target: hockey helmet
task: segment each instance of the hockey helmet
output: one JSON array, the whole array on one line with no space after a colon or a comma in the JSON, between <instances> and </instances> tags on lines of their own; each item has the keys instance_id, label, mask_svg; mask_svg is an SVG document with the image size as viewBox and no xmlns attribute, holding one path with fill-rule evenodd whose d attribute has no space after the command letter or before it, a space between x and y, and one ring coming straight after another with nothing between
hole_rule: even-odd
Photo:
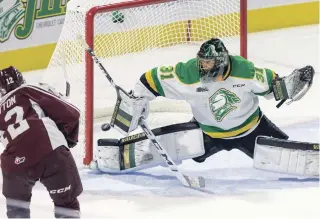
<instances>
[{"instance_id":1,"label":"hockey helmet","mask_svg":"<svg viewBox=\"0 0 320 219\"><path fill-rule=\"evenodd\" d=\"M23 84L25 83L25 81L22 75L17 69L12 66L9 67L1 70L0 71L0 96L3 96L9 92L19 87Z\"/></svg>"},{"instance_id":2,"label":"hockey helmet","mask_svg":"<svg viewBox=\"0 0 320 219\"><path fill-rule=\"evenodd\" d=\"M218 77L218 75L222 75L226 66L228 66L229 62L229 56L228 51L225 46L221 40L216 38L212 38L201 45L200 49L197 54L197 58L199 69L200 77L200 81L203 83L214 82Z\"/></svg>"}]
</instances>

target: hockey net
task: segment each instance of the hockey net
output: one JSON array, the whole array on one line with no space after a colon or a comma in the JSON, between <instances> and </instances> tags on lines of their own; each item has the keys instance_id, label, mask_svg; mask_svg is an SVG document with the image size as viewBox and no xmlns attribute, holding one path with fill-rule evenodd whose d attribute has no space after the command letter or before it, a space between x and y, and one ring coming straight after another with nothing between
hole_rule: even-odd
<instances>
[{"instance_id":1,"label":"hockey net","mask_svg":"<svg viewBox=\"0 0 320 219\"><path fill-rule=\"evenodd\" d=\"M79 144L82 149L76 156L84 156L83 164L87 165L93 160L93 125L94 119L111 116L116 99L116 93L100 70L86 53L77 37L81 36L95 52L116 83L129 91L142 74L151 68L161 65L172 65L179 61L185 61L195 56L202 42L214 37L222 38L231 53L246 56L246 0L135 0L126 2L119 0L71 0L68 4L63 28L47 70L42 80L51 84L61 92L65 92L65 80L68 80L71 85L70 101L81 109L81 132L84 137ZM151 112L186 112L190 110L189 106L183 101L173 101L159 98L151 103Z\"/></svg>"}]
</instances>

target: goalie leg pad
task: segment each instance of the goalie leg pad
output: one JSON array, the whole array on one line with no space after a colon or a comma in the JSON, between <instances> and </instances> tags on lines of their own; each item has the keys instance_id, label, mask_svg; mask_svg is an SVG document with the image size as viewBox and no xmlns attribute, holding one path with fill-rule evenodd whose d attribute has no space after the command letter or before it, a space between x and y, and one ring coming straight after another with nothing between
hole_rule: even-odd
<instances>
[{"instance_id":1,"label":"goalie leg pad","mask_svg":"<svg viewBox=\"0 0 320 219\"><path fill-rule=\"evenodd\" d=\"M97 150L97 155L96 159L97 163L99 169L104 172L115 173L119 173L120 171L120 160L121 156L120 149L119 140L115 139L99 139L98 142L98 146L102 144L107 146L98 147ZM107 167L107 171L103 170Z\"/></svg>"},{"instance_id":2,"label":"goalie leg pad","mask_svg":"<svg viewBox=\"0 0 320 219\"><path fill-rule=\"evenodd\" d=\"M165 164L158 152L151 143L149 139L144 139L142 140L138 138L137 141L128 141L128 143L123 142L118 146L98 146L98 166L100 170L110 173L119 173L130 172ZM192 130L188 130L164 134L157 137L161 144L167 151L171 158L176 162L203 155L205 153L203 139L203 132L199 129L194 129Z\"/></svg>"},{"instance_id":3,"label":"goalie leg pad","mask_svg":"<svg viewBox=\"0 0 320 219\"><path fill-rule=\"evenodd\" d=\"M105 146L98 149L98 156L97 160L98 168L99 169L104 172L113 173L119 173L120 171L120 146Z\"/></svg>"},{"instance_id":4,"label":"goalie leg pad","mask_svg":"<svg viewBox=\"0 0 320 219\"><path fill-rule=\"evenodd\" d=\"M258 169L263 170L280 173L290 174L309 177L319 177L319 143L309 143L293 141L276 139L270 137L258 136L256 140L254 155L254 168Z\"/></svg>"}]
</instances>

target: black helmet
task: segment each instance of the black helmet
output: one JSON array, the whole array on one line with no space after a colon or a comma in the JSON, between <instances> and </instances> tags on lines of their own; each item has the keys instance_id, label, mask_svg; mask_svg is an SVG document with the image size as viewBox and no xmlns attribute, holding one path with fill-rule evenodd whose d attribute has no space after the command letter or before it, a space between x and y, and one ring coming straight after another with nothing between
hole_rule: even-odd
<instances>
[{"instance_id":1,"label":"black helmet","mask_svg":"<svg viewBox=\"0 0 320 219\"><path fill-rule=\"evenodd\" d=\"M197 54L198 63L200 74L200 78L201 82L206 83L214 81L216 81L218 75L222 75L225 67L228 66L229 62L229 58L228 51L221 40L216 38L212 38L202 44L198 53ZM212 67L208 68L204 68L204 63L208 62L208 66L210 66L210 62L212 63Z\"/></svg>"},{"instance_id":2,"label":"black helmet","mask_svg":"<svg viewBox=\"0 0 320 219\"><path fill-rule=\"evenodd\" d=\"M12 66L9 67L1 70L0 71L0 96L4 96L4 95L20 86L25 83L25 81L22 75L17 69Z\"/></svg>"}]
</instances>

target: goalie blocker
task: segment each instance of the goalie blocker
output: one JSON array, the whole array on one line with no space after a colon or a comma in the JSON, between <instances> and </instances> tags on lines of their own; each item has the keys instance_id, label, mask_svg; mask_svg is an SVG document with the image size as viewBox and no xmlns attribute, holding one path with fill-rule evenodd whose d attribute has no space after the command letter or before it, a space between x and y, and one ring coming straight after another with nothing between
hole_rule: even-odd
<instances>
[{"instance_id":1,"label":"goalie blocker","mask_svg":"<svg viewBox=\"0 0 320 219\"><path fill-rule=\"evenodd\" d=\"M126 136L137 128L141 119L147 119L149 112L149 101L144 98L135 97L132 93L127 93L123 90L119 88L118 93L117 100L111 120L110 125L112 127L118 131L122 134Z\"/></svg>"},{"instance_id":2,"label":"goalie blocker","mask_svg":"<svg viewBox=\"0 0 320 219\"><path fill-rule=\"evenodd\" d=\"M319 177L319 144L276 139L274 138L259 136L256 140L254 155L254 160L253 167L257 169L268 171L312 177ZM98 139L98 167L101 171L111 173L123 173L135 171L165 164L163 160L147 138L144 133L128 136L121 139ZM203 133L196 122L187 122L163 127L152 130L174 161L178 163L184 160L194 158L203 155L205 152L204 146Z\"/></svg>"}]
</instances>

